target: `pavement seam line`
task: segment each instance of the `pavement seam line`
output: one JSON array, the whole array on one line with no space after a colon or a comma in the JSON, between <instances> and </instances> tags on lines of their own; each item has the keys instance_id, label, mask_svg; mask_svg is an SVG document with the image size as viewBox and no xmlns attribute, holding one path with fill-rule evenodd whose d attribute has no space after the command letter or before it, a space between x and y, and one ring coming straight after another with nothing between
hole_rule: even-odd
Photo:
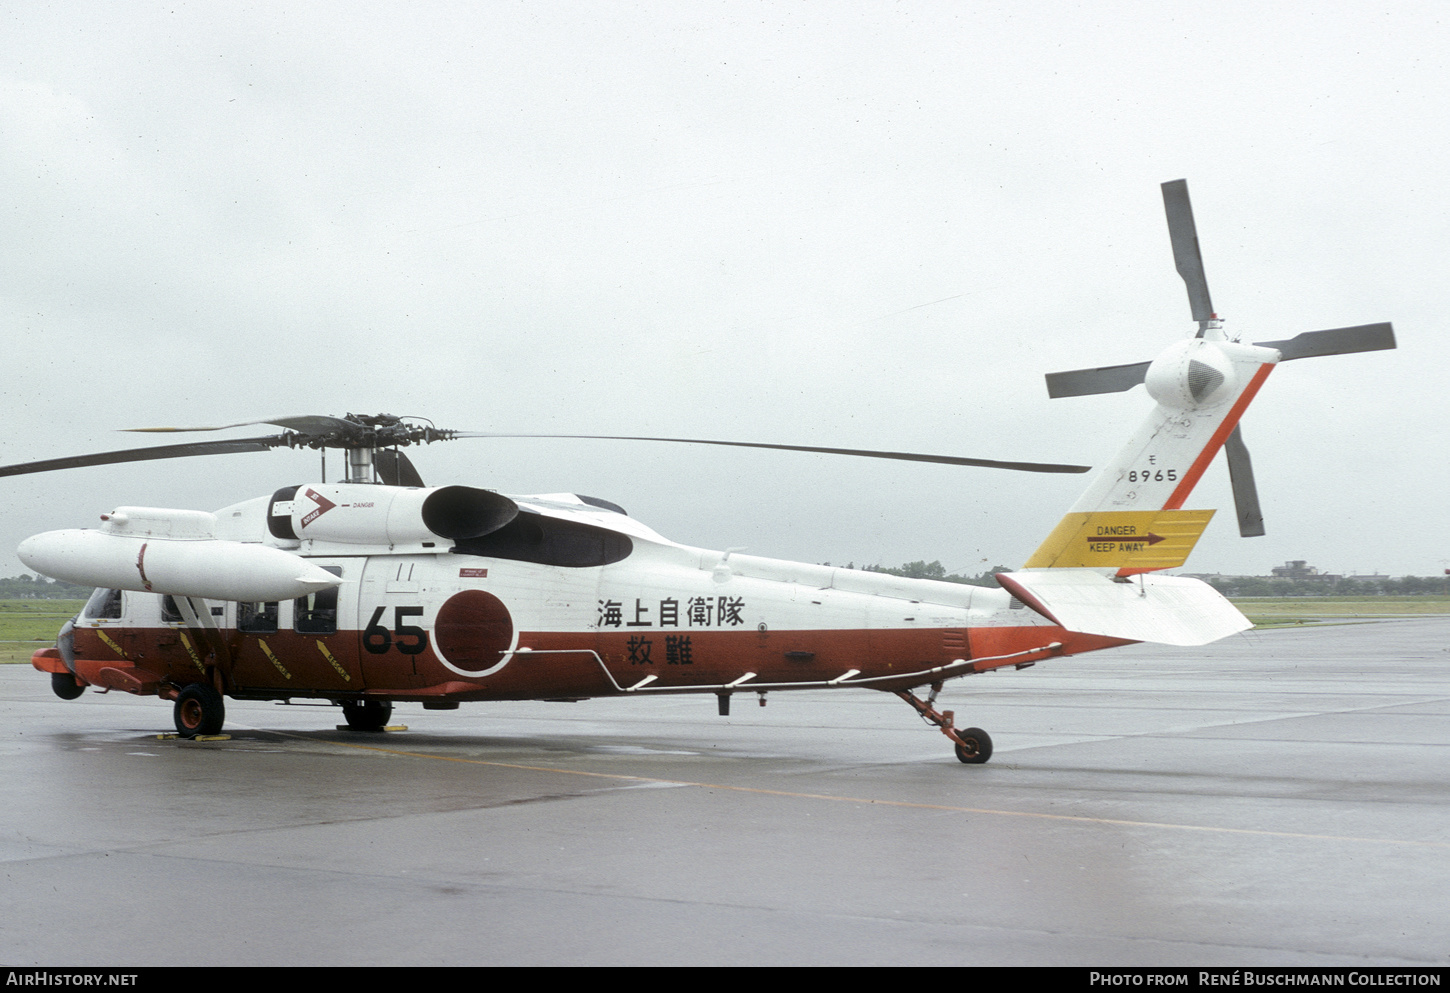
<instances>
[{"instance_id":1,"label":"pavement seam line","mask_svg":"<svg viewBox=\"0 0 1450 993\"><path fill-rule=\"evenodd\" d=\"M1358 837L1202 825L1180 824L959 806L809 793L615 773L608 773L507 763L490 760L443 756L368 745L308 738L341 747L414 758L461 763L521 771L540 772L645 783L656 783L781 797L1006 817L1014 817L1093 824L1242 835L1278 838L1450 849L1450 842ZM303 737L283 732L271 732L287 737Z\"/></svg>"}]
</instances>

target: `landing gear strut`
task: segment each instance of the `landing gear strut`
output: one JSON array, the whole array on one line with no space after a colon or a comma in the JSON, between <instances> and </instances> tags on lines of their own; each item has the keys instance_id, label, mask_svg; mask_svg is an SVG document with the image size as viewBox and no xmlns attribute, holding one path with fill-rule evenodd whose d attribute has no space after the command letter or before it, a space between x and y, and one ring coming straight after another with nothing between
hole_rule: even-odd
<instances>
[{"instance_id":1,"label":"landing gear strut","mask_svg":"<svg viewBox=\"0 0 1450 993\"><path fill-rule=\"evenodd\" d=\"M990 737L984 730L977 728L956 729L954 725L954 711L936 711L934 704L942 685L938 682L931 684L931 693L924 701L908 690L896 691L896 695L913 707L924 720L936 726L953 742L957 758L964 764L980 764L989 761L993 748Z\"/></svg>"}]
</instances>

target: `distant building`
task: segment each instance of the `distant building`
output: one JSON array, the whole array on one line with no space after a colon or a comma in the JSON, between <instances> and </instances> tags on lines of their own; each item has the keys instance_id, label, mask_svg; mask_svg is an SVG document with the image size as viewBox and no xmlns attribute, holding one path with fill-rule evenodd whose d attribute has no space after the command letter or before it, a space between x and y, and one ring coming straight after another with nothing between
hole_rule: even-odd
<instances>
[{"instance_id":1,"label":"distant building","mask_svg":"<svg viewBox=\"0 0 1450 993\"><path fill-rule=\"evenodd\" d=\"M1309 566L1306 560L1291 560L1282 566L1271 568L1271 574L1276 578L1300 579L1313 578L1333 582L1345 578L1339 575L1320 573L1316 567Z\"/></svg>"}]
</instances>

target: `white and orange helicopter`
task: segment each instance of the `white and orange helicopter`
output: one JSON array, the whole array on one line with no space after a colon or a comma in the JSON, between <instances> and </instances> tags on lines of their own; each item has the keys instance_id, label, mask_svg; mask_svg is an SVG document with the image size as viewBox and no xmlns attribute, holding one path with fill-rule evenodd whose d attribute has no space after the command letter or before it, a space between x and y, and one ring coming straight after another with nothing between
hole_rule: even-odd
<instances>
[{"instance_id":1,"label":"white and orange helicopter","mask_svg":"<svg viewBox=\"0 0 1450 993\"><path fill-rule=\"evenodd\" d=\"M1389 323L1303 333L1291 339L1248 344L1227 338L1210 302L1185 181L1162 184L1171 242L1199 329L1149 362L1050 374L1047 387L1054 398L1126 390L1141 382L1157 406L1020 570L999 575L999 590L686 547L669 541L606 500L571 494L511 497L464 485L427 487L401 449L414 444L497 435L447 430L390 416L305 416L256 421L284 428L279 435L136 449L2 467L0 476L131 461L300 447L346 450L346 481L294 485L213 512L124 506L103 515L97 529L54 531L28 538L18 549L23 563L43 575L96 588L85 607L33 661L63 699L74 699L88 686L172 700L176 731L185 738L220 734L225 699L332 701L354 731L382 731L400 701L440 711L483 700L563 700L663 693L715 694L724 715L734 693L859 688L893 692L949 737L962 763L987 762L993 743L981 728L956 728L954 714L934 706L945 680L1135 642L1201 646L1252 626L1235 607L1202 581L1160 574L1183 563L1214 511L1185 509L1189 495L1220 447L1226 450L1242 535L1264 533L1239 419L1272 370L1283 360L1396 347ZM1046 472L1086 472L1088 467L1001 462L946 456L693 439L617 438L855 455Z\"/></svg>"}]
</instances>

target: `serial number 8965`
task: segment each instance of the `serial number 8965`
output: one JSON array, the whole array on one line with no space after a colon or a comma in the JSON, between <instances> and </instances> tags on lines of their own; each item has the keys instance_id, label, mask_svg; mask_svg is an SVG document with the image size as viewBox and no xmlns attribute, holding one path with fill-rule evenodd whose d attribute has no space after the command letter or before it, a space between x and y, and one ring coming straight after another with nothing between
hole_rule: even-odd
<instances>
[{"instance_id":1,"label":"serial number 8965","mask_svg":"<svg viewBox=\"0 0 1450 993\"><path fill-rule=\"evenodd\" d=\"M1156 470L1131 470L1128 474L1128 481L1133 483L1155 481L1177 481L1179 472L1175 469L1158 469Z\"/></svg>"}]
</instances>

